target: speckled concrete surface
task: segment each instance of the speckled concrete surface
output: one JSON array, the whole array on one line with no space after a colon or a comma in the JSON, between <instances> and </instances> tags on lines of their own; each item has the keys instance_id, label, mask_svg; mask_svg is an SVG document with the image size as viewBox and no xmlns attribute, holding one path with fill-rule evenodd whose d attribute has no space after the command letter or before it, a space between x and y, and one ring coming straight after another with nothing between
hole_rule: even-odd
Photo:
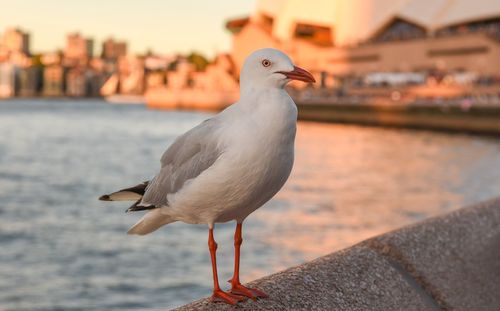
<instances>
[{"instance_id":1,"label":"speckled concrete surface","mask_svg":"<svg viewBox=\"0 0 500 311\"><path fill-rule=\"evenodd\" d=\"M271 298L255 301L249 300L234 307L219 303L215 304L206 299L199 300L175 310L465 310L500 310L500 199L496 199L376 237L342 251L325 256L310 262L252 282L250 286L257 287L267 292Z\"/></svg>"},{"instance_id":2,"label":"speckled concrete surface","mask_svg":"<svg viewBox=\"0 0 500 311\"><path fill-rule=\"evenodd\" d=\"M399 262L428 293L438 302L442 309L449 310L500 310L500 199L495 199L472 207L459 210L444 217L434 218L367 241L361 244L369 247Z\"/></svg>"},{"instance_id":3,"label":"speckled concrete surface","mask_svg":"<svg viewBox=\"0 0 500 311\"><path fill-rule=\"evenodd\" d=\"M207 298L177 309L179 310L323 310L366 310L370 309L385 310L427 310L427 302L417 294L412 286L406 283L402 276L390 265L388 261L372 250L364 247L353 247L348 250L329 255L308 263L250 283L250 285L263 290L270 295L270 298L256 301L249 301L242 303L236 308L227 305L210 303Z\"/></svg>"}]
</instances>

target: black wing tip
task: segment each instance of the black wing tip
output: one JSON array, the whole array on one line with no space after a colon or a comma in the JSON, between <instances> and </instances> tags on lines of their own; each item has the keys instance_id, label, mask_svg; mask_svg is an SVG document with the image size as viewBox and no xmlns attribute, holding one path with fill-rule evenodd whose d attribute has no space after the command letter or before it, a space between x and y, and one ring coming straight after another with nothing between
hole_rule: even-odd
<instances>
[{"instance_id":1,"label":"black wing tip","mask_svg":"<svg viewBox=\"0 0 500 311\"><path fill-rule=\"evenodd\" d=\"M140 206L135 204L134 205L128 208L125 212L126 213L138 211L149 210L156 209L157 207L153 205L144 206Z\"/></svg>"},{"instance_id":2,"label":"black wing tip","mask_svg":"<svg viewBox=\"0 0 500 311\"><path fill-rule=\"evenodd\" d=\"M99 196L99 200L104 201L112 201L109 195L102 195L100 198Z\"/></svg>"}]
</instances>

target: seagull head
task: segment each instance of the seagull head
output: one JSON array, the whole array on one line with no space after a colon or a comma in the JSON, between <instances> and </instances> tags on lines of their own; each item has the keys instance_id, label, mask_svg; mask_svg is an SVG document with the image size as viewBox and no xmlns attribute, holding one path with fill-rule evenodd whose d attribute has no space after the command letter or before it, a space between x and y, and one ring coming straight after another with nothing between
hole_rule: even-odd
<instances>
[{"instance_id":1,"label":"seagull head","mask_svg":"<svg viewBox=\"0 0 500 311\"><path fill-rule=\"evenodd\" d=\"M272 87L283 88L286 84L292 80L297 80L305 82L315 82L314 77L306 70L294 65L290 58L284 53L276 49L268 48L264 48L255 51L247 57L243 65L240 76L241 89L252 89L256 87Z\"/></svg>"}]
</instances>

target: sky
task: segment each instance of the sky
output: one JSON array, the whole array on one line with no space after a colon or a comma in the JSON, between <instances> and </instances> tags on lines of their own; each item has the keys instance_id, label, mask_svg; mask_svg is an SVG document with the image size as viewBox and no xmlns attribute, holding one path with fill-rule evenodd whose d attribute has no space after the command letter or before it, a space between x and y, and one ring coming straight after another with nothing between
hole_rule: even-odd
<instances>
[{"instance_id":1,"label":"sky","mask_svg":"<svg viewBox=\"0 0 500 311\"><path fill-rule=\"evenodd\" d=\"M35 53L64 48L66 34L77 31L94 39L94 53L100 53L102 41L110 36L128 42L129 50L134 53L144 53L148 48L159 54L184 53L197 50L212 58L217 52L230 50L231 38L230 34L223 26L228 18L244 16L250 14L255 8L256 0L108 0L0 0L0 34L8 27L19 27L31 34L31 51Z\"/></svg>"}]
</instances>

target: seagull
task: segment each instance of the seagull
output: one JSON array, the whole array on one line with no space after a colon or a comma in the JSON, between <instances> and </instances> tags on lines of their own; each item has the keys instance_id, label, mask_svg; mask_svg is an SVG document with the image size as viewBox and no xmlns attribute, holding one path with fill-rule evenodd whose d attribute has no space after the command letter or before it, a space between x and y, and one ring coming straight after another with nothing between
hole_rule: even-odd
<instances>
[{"instance_id":1,"label":"seagull","mask_svg":"<svg viewBox=\"0 0 500 311\"><path fill-rule=\"evenodd\" d=\"M147 210L146 214L129 230L127 234L146 235L167 224L180 221L190 224L208 224L208 246L211 258L213 277L212 302L223 302L233 305L248 298L255 299L269 297L262 290L242 286L239 275L240 249L242 242L242 223L249 215L268 201L282 188L289 176L294 162L294 145L297 117L297 106L283 87L292 80L315 82L314 78L308 71L296 66L286 54L276 49L266 48L255 51L245 59L240 75L240 99L215 116L204 121L176 139L161 157L161 167L156 176L149 181L99 197L105 201L136 201L126 212ZM230 281L232 290L225 292L220 287L217 273L216 254L217 246L213 233L215 223L223 223L236 220L234 239L234 273Z\"/></svg>"}]
</instances>

